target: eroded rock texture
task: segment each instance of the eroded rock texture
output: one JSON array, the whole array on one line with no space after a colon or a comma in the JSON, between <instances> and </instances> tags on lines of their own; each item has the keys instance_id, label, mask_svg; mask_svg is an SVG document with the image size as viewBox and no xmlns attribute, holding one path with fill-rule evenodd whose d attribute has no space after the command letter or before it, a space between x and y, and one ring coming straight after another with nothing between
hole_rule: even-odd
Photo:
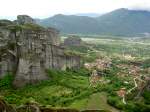
<instances>
[{"instance_id":1,"label":"eroded rock texture","mask_svg":"<svg viewBox=\"0 0 150 112\"><path fill-rule=\"evenodd\" d=\"M15 79L13 84L17 87L21 87L25 85L26 84L32 84L39 81L48 79L47 74L46 76L45 70L50 68L55 69L59 69L64 70L67 68L79 67L80 65L80 58L79 56L67 55L65 53L65 49L60 46L60 40L58 36L59 32L55 29L51 28L46 29L34 24L34 20L28 16L21 16L21 14L15 22L7 21L6 20L0 21L0 71L0 75L1 79L5 74L12 72L10 73L16 74Z\"/></svg>"},{"instance_id":2,"label":"eroded rock texture","mask_svg":"<svg viewBox=\"0 0 150 112\"><path fill-rule=\"evenodd\" d=\"M31 23L37 23L33 20L35 19L33 19L29 16L25 15L18 15L17 18L17 23L19 24L23 24L21 25Z\"/></svg>"},{"instance_id":3,"label":"eroded rock texture","mask_svg":"<svg viewBox=\"0 0 150 112\"><path fill-rule=\"evenodd\" d=\"M75 35L70 35L69 37L64 40L64 45L67 46L81 46L82 44L82 39L79 37Z\"/></svg>"}]
</instances>

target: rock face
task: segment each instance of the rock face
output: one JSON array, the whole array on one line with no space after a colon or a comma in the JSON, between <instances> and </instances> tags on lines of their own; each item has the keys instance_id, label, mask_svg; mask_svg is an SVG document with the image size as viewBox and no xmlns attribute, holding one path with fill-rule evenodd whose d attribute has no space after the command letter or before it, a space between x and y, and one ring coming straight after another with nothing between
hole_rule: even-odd
<instances>
[{"instance_id":1,"label":"rock face","mask_svg":"<svg viewBox=\"0 0 150 112\"><path fill-rule=\"evenodd\" d=\"M79 67L80 65L80 57L78 56L69 56L65 54L65 49L63 48L59 45L60 43L58 35L59 32L55 29L51 28L46 29L34 24L32 18L22 15L24 16L18 16L18 20L16 22L22 25L20 25L13 23L9 23L9 25L3 24L0 27L0 77L2 78L5 74L10 73L16 74L15 75L15 79L13 84L17 87L21 87L25 85L26 84L33 84L39 81L48 79L48 78L45 72L46 69L56 69L65 70L66 68L70 68Z\"/></svg>"},{"instance_id":2,"label":"rock face","mask_svg":"<svg viewBox=\"0 0 150 112\"><path fill-rule=\"evenodd\" d=\"M17 18L17 23L20 24L27 24L30 23L28 24L32 23L34 24L37 23L33 20L35 19L33 19L29 16L25 15L18 15Z\"/></svg>"},{"instance_id":3,"label":"rock face","mask_svg":"<svg viewBox=\"0 0 150 112\"><path fill-rule=\"evenodd\" d=\"M66 39L64 41L64 45L67 46L80 46L82 43L81 37L80 39L78 36L72 35L70 36Z\"/></svg>"}]
</instances>

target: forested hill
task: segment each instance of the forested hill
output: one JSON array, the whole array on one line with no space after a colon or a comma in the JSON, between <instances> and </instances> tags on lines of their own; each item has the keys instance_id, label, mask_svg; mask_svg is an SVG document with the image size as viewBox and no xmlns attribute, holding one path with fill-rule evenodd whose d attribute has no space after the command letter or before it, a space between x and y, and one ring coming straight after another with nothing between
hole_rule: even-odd
<instances>
[{"instance_id":1,"label":"forested hill","mask_svg":"<svg viewBox=\"0 0 150 112\"><path fill-rule=\"evenodd\" d=\"M135 36L148 35L150 32L150 12L146 11L136 10L130 10L122 8L105 14L98 17L79 16L75 15L65 15L59 14L49 18L43 19L41 20L37 19L37 23L43 26L48 27L54 27L58 29L63 33L70 33L89 34L95 34L110 35L129 36Z\"/></svg>"}]
</instances>

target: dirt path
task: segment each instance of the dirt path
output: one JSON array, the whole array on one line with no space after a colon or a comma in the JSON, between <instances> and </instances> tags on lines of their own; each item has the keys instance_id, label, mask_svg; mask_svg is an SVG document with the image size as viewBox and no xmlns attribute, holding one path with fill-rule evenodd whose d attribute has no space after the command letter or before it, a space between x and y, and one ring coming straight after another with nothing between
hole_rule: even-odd
<instances>
[{"instance_id":1,"label":"dirt path","mask_svg":"<svg viewBox=\"0 0 150 112\"><path fill-rule=\"evenodd\" d=\"M127 94L131 93L133 90L137 88L137 86L136 79L138 78L134 78L133 81L134 79L134 84L135 86L127 91Z\"/></svg>"}]
</instances>

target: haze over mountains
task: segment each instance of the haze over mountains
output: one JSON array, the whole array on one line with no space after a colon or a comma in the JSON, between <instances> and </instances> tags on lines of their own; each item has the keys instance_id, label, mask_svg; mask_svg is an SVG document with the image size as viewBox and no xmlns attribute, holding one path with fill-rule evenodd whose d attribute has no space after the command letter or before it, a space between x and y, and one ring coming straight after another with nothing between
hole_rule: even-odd
<instances>
[{"instance_id":1,"label":"haze over mountains","mask_svg":"<svg viewBox=\"0 0 150 112\"><path fill-rule=\"evenodd\" d=\"M74 15L79 16L83 16L94 17L98 17L102 15L103 14L97 13L78 13Z\"/></svg>"},{"instance_id":2,"label":"haze over mountains","mask_svg":"<svg viewBox=\"0 0 150 112\"><path fill-rule=\"evenodd\" d=\"M88 34L99 34L104 35L131 36L142 36L149 35L150 31L150 13L149 11L135 10L130 10L123 8L116 10L102 15L97 17L95 13L95 16L91 16L87 14L71 15L64 15L60 14L44 19L37 19L37 23L43 26L48 27L54 27L58 29L63 33L69 33Z\"/></svg>"}]
</instances>

